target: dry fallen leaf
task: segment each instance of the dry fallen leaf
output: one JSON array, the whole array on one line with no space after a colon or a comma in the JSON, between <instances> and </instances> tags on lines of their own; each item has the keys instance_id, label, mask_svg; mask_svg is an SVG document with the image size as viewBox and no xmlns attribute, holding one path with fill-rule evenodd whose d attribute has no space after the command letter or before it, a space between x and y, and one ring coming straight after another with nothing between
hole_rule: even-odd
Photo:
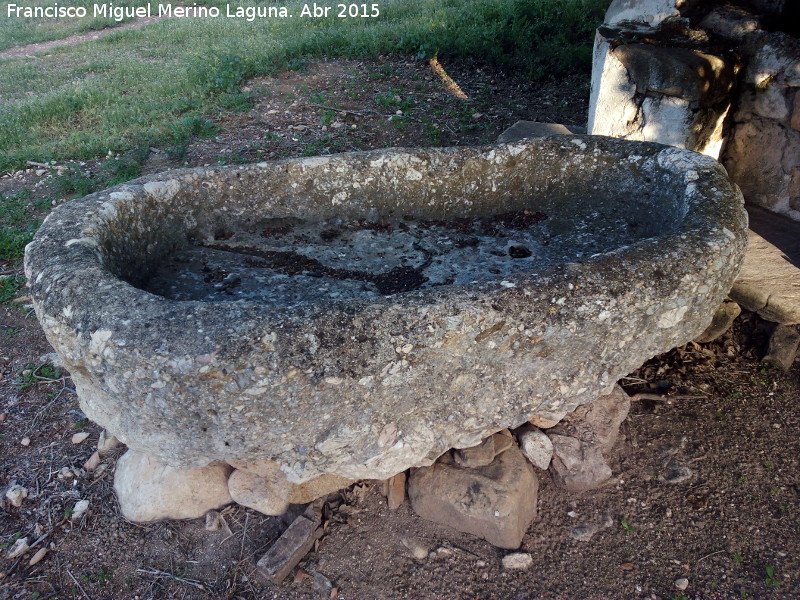
<instances>
[{"instance_id":1,"label":"dry fallen leaf","mask_svg":"<svg viewBox=\"0 0 800 600\"><path fill-rule=\"evenodd\" d=\"M301 568L298 568L295 574L294 579L294 583L301 583L310 577L310 575Z\"/></svg>"}]
</instances>

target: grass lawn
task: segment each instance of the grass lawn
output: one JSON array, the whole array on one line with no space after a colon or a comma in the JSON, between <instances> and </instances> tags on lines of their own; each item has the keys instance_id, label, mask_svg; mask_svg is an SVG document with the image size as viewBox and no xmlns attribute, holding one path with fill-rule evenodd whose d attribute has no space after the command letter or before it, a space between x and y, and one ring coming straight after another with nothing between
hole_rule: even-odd
<instances>
[{"instance_id":1,"label":"grass lawn","mask_svg":"<svg viewBox=\"0 0 800 600\"><path fill-rule=\"evenodd\" d=\"M188 137L210 131L205 119L220 111L248 107L248 95L240 88L248 77L302 67L305 59L321 57L362 57L400 53L424 57L471 57L526 72L531 78L556 77L569 73L589 72L593 28L602 20L605 0L382 0L378 18L337 18L335 7L328 18L299 18L303 2L286 3L294 18L245 20L224 18L169 19L137 29L121 30L96 41L59 48L37 58L0 60L0 172L25 165L25 160L44 161L96 158L110 152L132 152L150 145L180 143ZM0 21L0 46L56 37L100 25L94 21L34 24L4 17ZM220 6L224 16L224 3L211 0L202 4ZM249 0L244 6L272 4ZM136 173L126 168L124 175Z\"/></svg>"},{"instance_id":2,"label":"grass lawn","mask_svg":"<svg viewBox=\"0 0 800 600\"><path fill-rule=\"evenodd\" d=\"M0 5L0 50L15 46L59 39L72 35L114 26L130 20L125 18L118 22L111 18L96 17L90 16L82 19L66 18L40 19L19 17L7 18L9 5L29 7L38 7L53 6L54 2L50 0L16 0L12 2L1 0ZM85 7L92 16L92 10L95 0L69 0L61 3L61 7ZM125 6L144 6L148 0L126 0Z\"/></svg>"}]
</instances>

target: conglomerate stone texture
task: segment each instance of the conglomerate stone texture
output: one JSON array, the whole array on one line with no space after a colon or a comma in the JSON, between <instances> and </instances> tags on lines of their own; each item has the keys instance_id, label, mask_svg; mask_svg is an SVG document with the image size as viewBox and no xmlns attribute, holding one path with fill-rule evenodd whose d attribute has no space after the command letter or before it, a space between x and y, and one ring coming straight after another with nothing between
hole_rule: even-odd
<instances>
[{"instance_id":1,"label":"conglomerate stone texture","mask_svg":"<svg viewBox=\"0 0 800 600\"><path fill-rule=\"evenodd\" d=\"M131 447L176 467L200 467L216 461L275 461L294 484L328 473L352 479L387 478L412 466L429 465L447 449L472 447L494 432L522 424L535 415L567 412L611 391L616 381L652 356L693 339L707 327L739 270L747 239L742 197L715 160L687 151L654 144L587 136L562 136L479 148L393 149L229 167L185 169L142 178L62 205L49 216L26 251L25 268L36 313L49 340L73 377L84 413ZM220 287L191 300L172 299L166 284L156 293L147 286L166 267L177 269L179 255L191 277L197 268ZM262 295L235 293L258 268L268 275ZM458 274L474 258L485 266L465 279ZM325 254L313 232L341 248Z\"/></svg>"}]
</instances>

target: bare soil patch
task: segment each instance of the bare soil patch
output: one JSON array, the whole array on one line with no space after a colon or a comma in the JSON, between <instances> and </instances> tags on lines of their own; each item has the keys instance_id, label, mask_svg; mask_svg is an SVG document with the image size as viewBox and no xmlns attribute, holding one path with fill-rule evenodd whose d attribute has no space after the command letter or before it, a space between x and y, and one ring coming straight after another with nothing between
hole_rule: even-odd
<instances>
[{"instance_id":1,"label":"bare soil patch","mask_svg":"<svg viewBox=\"0 0 800 600\"><path fill-rule=\"evenodd\" d=\"M385 56L374 61L335 60L311 63L303 71L291 71L276 77L261 77L251 80L246 88L253 102L250 110L211 117L221 130L213 138L194 142L177 158L173 149L159 149L151 155L148 170L157 171L169 166L226 164L399 146L419 147L492 144L501 132L518 120L539 120L585 126L588 103L588 86L573 80L544 83L532 82L516 75L469 62L445 63L446 71L468 97L455 96L428 62Z\"/></svg>"},{"instance_id":2,"label":"bare soil patch","mask_svg":"<svg viewBox=\"0 0 800 600\"><path fill-rule=\"evenodd\" d=\"M480 540L419 519L406 504L390 512L376 482L365 481L327 499L325 536L301 564L299 574L278 587L259 580L254 564L298 513L275 519L238 506L225 509L223 530L207 531L202 520L133 525L120 517L111 485L115 461L124 448L108 456L94 473L83 468L101 431L82 415L68 375L47 367L49 345L25 302L0 305L0 491L16 483L29 489L19 508L4 500L0 506L0 599L66 598L101 599L329 599L335 587L339 598L554 599L800 598L800 368L783 373L760 363L772 325L746 312L722 339L705 345L690 344L652 360L623 382L629 393L648 392L665 398L635 402L613 456L614 479L600 490L574 495L563 492L541 471L539 517L523 540L522 550L533 554L534 566L528 571L504 571L500 560L507 553ZM244 112L210 115L220 127L214 139L194 141L179 157L172 149L153 149L148 166L149 172L182 165L218 164L389 146L488 143L519 118L583 125L587 92L574 82L531 83L509 74L466 63L442 65L469 98L454 97L427 63L386 57L377 61L330 61L310 65L307 73L294 72L249 82L255 103ZM52 175L31 170L0 179L0 191L8 195L27 185L36 196L64 200L52 186ZM19 560L6 559L6 550L21 536L39 544ZM575 526L608 523L587 542L574 539ZM674 484L668 481L676 465L688 468L692 475ZM77 500L89 500L89 510L78 520L70 518ZM37 565L28 565L33 552L46 546L50 551ZM429 557L416 560L407 546L424 546ZM0 271L20 273L19 262L0 264ZM89 439L73 445L72 435L88 431ZM689 586L681 592L674 582L686 577Z\"/></svg>"}]
</instances>

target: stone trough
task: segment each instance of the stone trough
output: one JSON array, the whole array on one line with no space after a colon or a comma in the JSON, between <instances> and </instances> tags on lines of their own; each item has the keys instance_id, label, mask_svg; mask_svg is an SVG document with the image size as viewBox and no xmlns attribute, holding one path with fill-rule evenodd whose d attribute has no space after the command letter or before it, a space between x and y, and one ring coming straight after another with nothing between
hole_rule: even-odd
<instances>
[{"instance_id":1,"label":"stone trough","mask_svg":"<svg viewBox=\"0 0 800 600\"><path fill-rule=\"evenodd\" d=\"M472 447L499 430L517 427L535 416L554 420L612 390L615 382L652 356L693 339L706 328L737 274L748 238L741 196L715 161L693 152L653 144L583 136L563 136L481 148L395 149L229 167L178 170L143 178L62 205L49 216L27 249L25 267L36 312L49 340L73 377L84 413L132 448L176 469L202 467L217 462L275 464L293 485L331 474L339 481L366 478L386 479L411 467L430 465L448 449Z\"/></svg>"}]
</instances>

